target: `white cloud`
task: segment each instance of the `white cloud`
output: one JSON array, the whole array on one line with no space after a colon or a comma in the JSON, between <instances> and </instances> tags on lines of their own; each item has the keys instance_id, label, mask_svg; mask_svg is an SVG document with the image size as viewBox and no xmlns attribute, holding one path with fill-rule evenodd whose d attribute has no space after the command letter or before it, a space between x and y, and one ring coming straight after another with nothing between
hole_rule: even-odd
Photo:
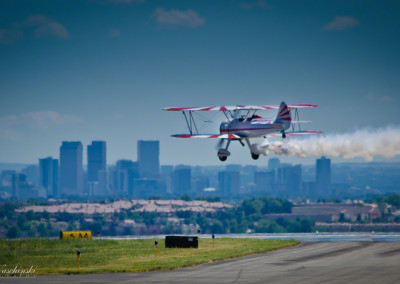
<instances>
[{"instance_id":1,"label":"white cloud","mask_svg":"<svg viewBox=\"0 0 400 284\"><path fill-rule=\"evenodd\" d=\"M120 3L123 4L140 4L145 2L147 0L108 0L108 2L110 2L120 4Z\"/></svg>"},{"instance_id":2,"label":"white cloud","mask_svg":"<svg viewBox=\"0 0 400 284\"><path fill-rule=\"evenodd\" d=\"M121 4L141 4L146 2L146 0L93 0L91 1L96 1L100 3L104 3Z\"/></svg>"},{"instance_id":3,"label":"white cloud","mask_svg":"<svg viewBox=\"0 0 400 284\"><path fill-rule=\"evenodd\" d=\"M174 10L167 11L161 8L157 8L153 15L156 19L157 23L162 26L177 26L196 27L204 25L204 19L199 16L195 11L191 10L184 11Z\"/></svg>"},{"instance_id":4,"label":"white cloud","mask_svg":"<svg viewBox=\"0 0 400 284\"><path fill-rule=\"evenodd\" d=\"M372 94L369 94L365 97L369 100L375 101L388 102L392 102L396 100L393 97L385 95L381 96L377 96Z\"/></svg>"},{"instance_id":5,"label":"white cloud","mask_svg":"<svg viewBox=\"0 0 400 284\"><path fill-rule=\"evenodd\" d=\"M359 25L360 23L358 20L350 16L337 16L334 21L331 22L327 24L322 28L325 30L343 30L350 29L354 27Z\"/></svg>"},{"instance_id":6,"label":"white cloud","mask_svg":"<svg viewBox=\"0 0 400 284\"><path fill-rule=\"evenodd\" d=\"M394 100L392 97L388 96L384 96L380 97L380 100L384 102L393 102Z\"/></svg>"},{"instance_id":7,"label":"white cloud","mask_svg":"<svg viewBox=\"0 0 400 284\"><path fill-rule=\"evenodd\" d=\"M0 44L12 44L23 37L23 32L18 30L2 29L0 29Z\"/></svg>"},{"instance_id":8,"label":"white cloud","mask_svg":"<svg viewBox=\"0 0 400 284\"><path fill-rule=\"evenodd\" d=\"M20 115L12 115L0 117L0 138L7 138L13 140L17 139L22 137L22 133L28 129L40 130L44 130L48 129L52 127L73 124L81 123L84 121L83 117L79 116L65 114L61 114L55 111L39 111L37 112L30 112L24 113Z\"/></svg>"},{"instance_id":9,"label":"white cloud","mask_svg":"<svg viewBox=\"0 0 400 284\"><path fill-rule=\"evenodd\" d=\"M64 39L69 37L69 33L64 26L53 19L43 15L32 15L27 18L27 20L23 23L18 26L25 27L34 27L34 33L36 37L43 37L52 36Z\"/></svg>"},{"instance_id":10,"label":"white cloud","mask_svg":"<svg viewBox=\"0 0 400 284\"><path fill-rule=\"evenodd\" d=\"M119 29L113 29L109 31L108 36L112 38L116 38L121 36L121 33Z\"/></svg>"},{"instance_id":11,"label":"white cloud","mask_svg":"<svg viewBox=\"0 0 400 284\"><path fill-rule=\"evenodd\" d=\"M269 5L263 0L260 0L252 2L247 2L240 4L240 6L241 8L249 10L254 9L264 9L269 8Z\"/></svg>"},{"instance_id":12,"label":"white cloud","mask_svg":"<svg viewBox=\"0 0 400 284\"><path fill-rule=\"evenodd\" d=\"M32 128L36 128L45 129L50 127L59 125L75 123L79 123L83 121L82 117L71 115L64 115L54 111L41 111L37 112L31 112L25 113L20 116L20 121L27 124Z\"/></svg>"}]
</instances>

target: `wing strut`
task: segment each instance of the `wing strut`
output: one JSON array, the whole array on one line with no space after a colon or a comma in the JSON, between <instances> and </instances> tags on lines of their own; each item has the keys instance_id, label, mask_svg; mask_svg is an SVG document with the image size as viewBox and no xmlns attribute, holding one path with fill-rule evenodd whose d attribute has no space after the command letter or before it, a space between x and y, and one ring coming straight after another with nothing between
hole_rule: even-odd
<instances>
[{"instance_id":1,"label":"wing strut","mask_svg":"<svg viewBox=\"0 0 400 284\"><path fill-rule=\"evenodd\" d=\"M188 118L185 112L186 111L182 111L183 114L185 118L188 128L189 131L192 136L195 129L195 134L199 134L198 131L195 121L193 116L192 111L188 111L189 115L189 120Z\"/></svg>"},{"instance_id":2,"label":"wing strut","mask_svg":"<svg viewBox=\"0 0 400 284\"><path fill-rule=\"evenodd\" d=\"M291 120L300 121L298 110L297 108L293 108L294 110L294 119ZM295 129L296 127L294 123L290 124L292 125L292 132L294 132L297 130ZM300 123L296 123L298 124L298 131L301 132L301 128Z\"/></svg>"},{"instance_id":3,"label":"wing strut","mask_svg":"<svg viewBox=\"0 0 400 284\"><path fill-rule=\"evenodd\" d=\"M230 120L226 112L228 111L223 111L224 114L228 121L231 121L231 118ZM233 120L232 114L229 112L231 115L231 116Z\"/></svg>"}]
</instances>

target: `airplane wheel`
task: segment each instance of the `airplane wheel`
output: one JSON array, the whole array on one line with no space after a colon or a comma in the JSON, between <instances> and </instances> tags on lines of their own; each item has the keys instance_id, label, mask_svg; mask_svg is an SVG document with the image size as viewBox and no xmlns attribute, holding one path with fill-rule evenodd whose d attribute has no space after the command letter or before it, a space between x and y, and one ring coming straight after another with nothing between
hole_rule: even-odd
<instances>
[{"instance_id":1,"label":"airplane wheel","mask_svg":"<svg viewBox=\"0 0 400 284\"><path fill-rule=\"evenodd\" d=\"M227 156L218 156L219 160L222 161L226 161L227 160Z\"/></svg>"},{"instance_id":2,"label":"airplane wheel","mask_svg":"<svg viewBox=\"0 0 400 284\"><path fill-rule=\"evenodd\" d=\"M252 153L251 155L254 160L257 160L259 157L260 156Z\"/></svg>"},{"instance_id":3,"label":"airplane wheel","mask_svg":"<svg viewBox=\"0 0 400 284\"><path fill-rule=\"evenodd\" d=\"M286 134L284 132L282 135L283 140L285 137L286 139Z\"/></svg>"}]
</instances>

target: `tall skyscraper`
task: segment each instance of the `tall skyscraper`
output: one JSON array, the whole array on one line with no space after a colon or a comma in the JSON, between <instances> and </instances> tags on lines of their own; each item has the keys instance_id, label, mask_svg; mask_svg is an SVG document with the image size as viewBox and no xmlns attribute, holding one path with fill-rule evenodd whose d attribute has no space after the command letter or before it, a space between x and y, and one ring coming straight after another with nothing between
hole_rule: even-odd
<instances>
[{"instance_id":1,"label":"tall skyscraper","mask_svg":"<svg viewBox=\"0 0 400 284\"><path fill-rule=\"evenodd\" d=\"M83 195L83 167L82 163L83 151L82 143L79 141L75 142L71 142L63 141L60 150L60 194L67 195L75 195L79 196Z\"/></svg>"},{"instance_id":2,"label":"tall skyscraper","mask_svg":"<svg viewBox=\"0 0 400 284\"><path fill-rule=\"evenodd\" d=\"M38 185L39 183L39 169L38 165L28 165L28 166L22 169L21 168L21 173L26 175L27 177L27 181L33 184L34 185Z\"/></svg>"},{"instance_id":3,"label":"tall skyscraper","mask_svg":"<svg viewBox=\"0 0 400 284\"><path fill-rule=\"evenodd\" d=\"M268 168L269 170L273 170L279 167L280 166L280 162L279 158L270 158L268 161Z\"/></svg>"},{"instance_id":4,"label":"tall skyscraper","mask_svg":"<svg viewBox=\"0 0 400 284\"><path fill-rule=\"evenodd\" d=\"M134 192L134 180L139 178L138 163L130 160L118 160L115 167L114 171L114 194L129 194L129 196L132 196Z\"/></svg>"},{"instance_id":5,"label":"tall skyscraper","mask_svg":"<svg viewBox=\"0 0 400 284\"><path fill-rule=\"evenodd\" d=\"M34 186L31 184L27 182L27 180L26 175L22 174L12 174L11 178L12 192L12 196L17 199L22 200L32 198L38 198L37 191L34 190Z\"/></svg>"},{"instance_id":6,"label":"tall skyscraper","mask_svg":"<svg viewBox=\"0 0 400 284\"><path fill-rule=\"evenodd\" d=\"M162 165L161 168L161 174L163 175L167 175L171 174L174 170L174 166L170 165Z\"/></svg>"},{"instance_id":7,"label":"tall skyscraper","mask_svg":"<svg viewBox=\"0 0 400 284\"><path fill-rule=\"evenodd\" d=\"M93 187L93 195L96 196L106 196L110 195L109 184L108 174L107 170L102 170L98 171L98 181L96 182L89 182L89 187Z\"/></svg>"},{"instance_id":8,"label":"tall skyscraper","mask_svg":"<svg viewBox=\"0 0 400 284\"><path fill-rule=\"evenodd\" d=\"M301 165L297 165L290 167L289 173L287 177L287 186L289 193L290 196L294 197L298 197L301 195L302 175L302 166Z\"/></svg>"},{"instance_id":9,"label":"tall skyscraper","mask_svg":"<svg viewBox=\"0 0 400 284\"><path fill-rule=\"evenodd\" d=\"M177 169L173 172L172 176L172 181L173 193L176 194L190 194L191 190L191 168L180 168L182 169Z\"/></svg>"},{"instance_id":10,"label":"tall skyscraper","mask_svg":"<svg viewBox=\"0 0 400 284\"><path fill-rule=\"evenodd\" d=\"M103 171L106 170L106 142L104 141L92 141L92 144L87 146L87 150L88 172L88 182L94 182L99 180L99 171Z\"/></svg>"},{"instance_id":11,"label":"tall skyscraper","mask_svg":"<svg viewBox=\"0 0 400 284\"><path fill-rule=\"evenodd\" d=\"M326 158L327 157L322 156L321 158L316 160L316 177L317 195L320 196L325 196L329 194L331 182L331 160Z\"/></svg>"},{"instance_id":12,"label":"tall skyscraper","mask_svg":"<svg viewBox=\"0 0 400 284\"><path fill-rule=\"evenodd\" d=\"M209 188L210 186L209 178L206 176L197 176L192 178L192 191L198 196L204 194L204 190L205 188Z\"/></svg>"},{"instance_id":13,"label":"tall skyscraper","mask_svg":"<svg viewBox=\"0 0 400 284\"><path fill-rule=\"evenodd\" d=\"M254 179L256 187L256 190L260 192L270 192L273 190L273 186L275 182L275 173L272 169L271 171L267 171L257 172L254 173Z\"/></svg>"},{"instance_id":14,"label":"tall skyscraper","mask_svg":"<svg viewBox=\"0 0 400 284\"><path fill-rule=\"evenodd\" d=\"M15 198L19 199L20 195L19 190L19 186L21 181L24 181L24 175L18 174L14 173L16 174L12 174L11 178L12 192L12 196Z\"/></svg>"},{"instance_id":15,"label":"tall skyscraper","mask_svg":"<svg viewBox=\"0 0 400 284\"><path fill-rule=\"evenodd\" d=\"M58 197L59 192L58 191L59 175L59 171L58 160L50 157L42 159L39 159L39 185L45 188L47 197Z\"/></svg>"},{"instance_id":16,"label":"tall skyscraper","mask_svg":"<svg viewBox=\"0 0 400 284\"><path fill-rule=\"evenodd\" d=\"M139 170L141 177L158 177L160 169L159 156L159 141L147 141L139 140L137 146L138 158Z\"/></svg>"},{"instance_id":17,"label":"tall skyscraper","mask_svg":"<svg viewBox=\"0 0 400 284\"><path fill-rule=\"evenodd\" d=\"M306 197L314 201L316 198L316 182L312 181L308 181L310 182L303 182L302 185L302 197Z\"/></svg>"},{"instance_id":18,"label":"tall skyscraper","mask_svg":"<svg viewBox=\"0 0 400 284\"><path fill-rule=\"evenodd\" d=\"M218 173L218 185L220 194L227 197L241 193L240 192L240 172L236 171L223 171Z\"/></svg>"},{"instance_id":19,"label":"tall skyscraper","mask_svg":"<svg viewBox=\"0 0 400 284\"><path fill-rule=\"evenodd\" d=\"M277 182L276 186L278 190L277 195L286 198L290 197L297 197L300 195L302 180L302 169L301 165L291 166L292 165L287 165L277 169Z\"/></svg>"},{"instance_id":20,"label":"tall skyscraper","mask_svg":"<svg viewBox=\"0 0 400 284\"><path fill-rule=\"evenodd\" d=\"M225 170L227 171L231 171L240 172L242 168L242 166L237 164L229 164L225 166Z\"/></svg>"}]
</instances>

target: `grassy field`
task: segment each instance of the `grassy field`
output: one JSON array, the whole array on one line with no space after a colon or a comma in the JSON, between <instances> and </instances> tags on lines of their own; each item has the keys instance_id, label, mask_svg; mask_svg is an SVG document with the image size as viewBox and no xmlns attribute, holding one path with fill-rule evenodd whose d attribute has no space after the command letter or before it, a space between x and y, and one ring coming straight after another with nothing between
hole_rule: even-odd
<instances>
[{"instance_id":1,"label":"grassy field","mask_svg":"<svg viewBox=\"0 0 400 284\"><path fill-rule=\"evenodd\" d=\"M298 245L298 241L249 239L239 239L221 238L215 239L215 249L211 239L200 238L199 249L166 249L164 239L158 239L157 257L155 257L154 239L122 240L61 240L33 239L0 241L0 265L5 265L9 268L16 266L26 268L33 266L36 271L36 275L85 273L126 272L142 272L158 270L168 270L191 266L258 253L263 253L273 250ZM80 262L80 271L77 270L77 250L81 251Z\"/></svg>"}]
</instances>

